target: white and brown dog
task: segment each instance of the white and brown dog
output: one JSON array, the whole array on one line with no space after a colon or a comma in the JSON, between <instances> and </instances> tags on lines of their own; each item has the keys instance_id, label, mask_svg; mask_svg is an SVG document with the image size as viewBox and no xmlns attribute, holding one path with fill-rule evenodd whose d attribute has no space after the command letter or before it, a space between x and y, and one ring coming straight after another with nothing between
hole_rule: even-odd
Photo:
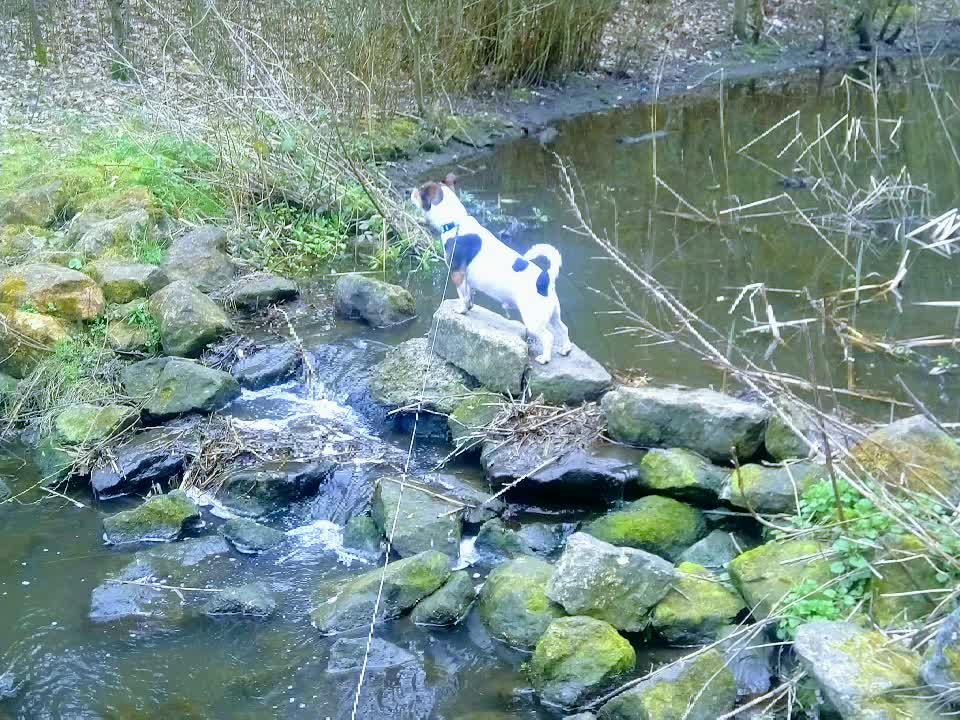
<instances>
[{"instance_id":1,"label":"white and brown dog","mask_svg":"<svg viewBox=\"0 0 960 720\"><path fill-rule=\"evenodd\" d=\"M555 283L561 267L561 256L555 248L546 244L533 245L523 256L507 246L469 214L457 196L454 188L455 178L449 174L443 182L428 182L411 191L411 201L425 212L428 222L440 232L451 275L462 304L461 312L466 313L472 308L475 289L485 293L506 308L517 308L526 329L541 343L541 353L534 359L543 365L550 361L555 340L559 342L559 354L568 355L572 349L567 328L562 321Z\"/></svg>"}]
</instances>

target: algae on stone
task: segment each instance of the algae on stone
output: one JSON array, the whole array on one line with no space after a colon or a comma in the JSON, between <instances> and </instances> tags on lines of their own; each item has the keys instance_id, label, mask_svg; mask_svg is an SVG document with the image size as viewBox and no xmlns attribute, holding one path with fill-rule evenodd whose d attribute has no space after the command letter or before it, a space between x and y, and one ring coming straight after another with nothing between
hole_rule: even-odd
<instances>
[{"instance_id":1,"label":"algae on stone","mask_svg":"<svg viewBox=\"0 0 960 720\"><path fill-rule=\"evenodd\" d=\"M99 406L88 403L79 403L69 406L59 412L54 419L54 435L60 443L71 445L90 444L94 445L110 438L136 420L137 414L136 410L129 406L114 404Z\"/></svg>"},{"instance_id":2,"label":"algae on stone","mask_svg":"<svg viewBox=\"0 0 960 720\"><path fill-rule=\"evenodd\" d=\"M57 344L69 339L69 333L63 321L48 315L15 309L11 306L0 306L0 369L17 379L25 377L34 370L41 360L52 352Z\"/></svg>"},{"instance_id":3,"label":"algae on stone","mask_svg":"<svg viewBox=\"0 0 960 720\"><path fill-rule=\"evenodd\" d=\"M591 535L614 545L638 548L672 560L676 560L682 552L706 535L707 529L705 519L700 511L681 502L663 496L648 496L627 505L621 510L612 512L588 524L584 531Z\"/></svg>"},{"instance_id":4,"label":"algae on stone","mask_svg":"<svg viewBox=\"0 0 960 720\"><path fill-rule=\"evenodd\" d=\"M799 500L805 491L813 484L826 476L826 470L824 466L806 462L797 462L778 466L767 466L756 464L744 464L730 473L725 482L720 497L738 508L750 509L760 513L797 513Z\"/></svg>"},{"instance_id":5,"label":"algae on stone","mask_svg":"<svg viewBox=\"0 0 960 720\"><path fill-rule=\"evenodd\" d=\"M382 361L372 368L370 384L371 395L378 403L392 409L416 406L422 401L424 409L446 415L452 412L461 400L470 394L467 374L431 352L427 338L416 338L407 341L390 350Z\"/></svg>"},{"instance_id":6,"label":"algae on stone","mask_svg":"<svg viewBox=\"0 0 960 720\"><path fill-rule=\"evenodd\" d=\"M670 644L695 644L708 643L717 640L719 631L725 626L732 624L745 608L742 598L734 591L723 585L718 577L708 572L705 567L685 562L677 566L678 578L676 586L653 608L652 625Z\"/></svg>"},{"instance_id":7,"label":"algae on stone","mask_svg":"<svg viewBox=\"0 0 960 720\"><path fill-rule=\"evenodd\" d=\"M499 415L503 408L503 396L483 391L478 391L469 395L458 402L448 417L448 426L452 442L456 448L469 445L474 441L479 447L479 440L473 440L472 435L477 434L482 434L489 424Z\"/></svg>"},{"instance_id":8,"label":"algae on stone","mask_svg":"<svg viewBox=\"0 0 960 720\"><path fill-rule=\"evenodd\" d=\"M200 518L199 510L192 500L182 490L175 490L165 495L160 495L149 498L138 508L117 513L104 519L105 538L108 544L120 544L136 542L168 542L178 539L189 525Z\"/></svg>"},{"instance_id":9,"label":"algae on stone","mask_svg":"<svg viewBox=\"0 0 960 720\"><path fill-rule=\"evenodd\" d=\"M412 485L403 487L392 479L384 478L377 482L372 503L371 515L383 535L392 538L391 549L404 558L428 550L437 550L453 558L459 557L462 523L459 513L450 513L459 507L436 497Z\"/></svg>"},{"instance_id":10,"label":"algae on stone","mask_svg":"<svg viewBox=\"0 0 960 720\"><path fill-rule=\"evenodd\" d=\"M873 576L870 580L872 618L881 627L899 626L918 620L925 620L937 606L939 599L936 594L929 594L924 591L934 591L943 587L943 582L937 578L939 572L926 556L924 543L915 536L891 536L882 539L882 554L873 561L872 565L881 577Z\"/></svg>"},{"instance_id":11,"label":"algae on stone","mask_svg":"<svg viewBox=\"0 0 960 720\"><path fill-rule=\"evenodd\" d=\"M414 623L420 625L443 626L453 625L462 622L477 596L477 592L469 572L459 571L452 574L443 586L433 593L419 602L413 610L411 616Z\"/></svg>"},{"instance_id":12,"label":"algae on stone","mask_svg":"<svg viewBox=\"0 0 960 720\"><path fill-rule=\"evenodd\" d=\"M531 558L518 558L498 566L488 577L481 591L479 605L480 617L491 635L511 646L523 649L532 649L548 626L553 620L565 615L563 608L550 600L546 594L546 588L553 574L553 568L542 560Z\"/></svg>"},{"instance_id":13,"label":"algae on stone","mask_svg":"<svg viewBox=\"0 0 960 720\"><path fill-rule=\"evenodd\" d=\"M793 540L784 542L773 541L743 553L733 560L728 567L731 578L756 619L761 620L770 615L783 597L804 580L809 580L819 586L834 578L830 568L831 562L826 553L828 548L813 540Z\"/></svg>"},{"instance_id":14,"label":"algae on stone","mask_svg":"<svg viewBox=\"0 0 960 720\"><path fill-rule=\"evenodd\" d=\"M636 483L642 490L700 504L716 504L718 497L723 485L724 471L719 467L714 465L706 458L694 452L680 448L664 449L653 448L645 455L640 464L640 473Z\"/></svg>"}]
</instances>

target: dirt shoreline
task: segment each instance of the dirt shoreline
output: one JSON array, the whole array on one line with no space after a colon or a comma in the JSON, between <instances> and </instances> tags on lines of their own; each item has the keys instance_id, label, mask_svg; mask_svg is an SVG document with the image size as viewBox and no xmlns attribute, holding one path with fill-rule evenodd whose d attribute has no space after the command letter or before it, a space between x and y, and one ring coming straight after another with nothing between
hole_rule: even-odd
<instances>
[{"instance_id":1,"label":"dirt shoreline","mask_svg":"<svg viewBox=\"0 0 960 720\"><path fill-rule=\"evenodd\" d=\"M830 71L864 62L917 58L921 52L927 57L960 53L960 20L925 25L920 30L921 43L907 41L892 46L881 43L874 53L866 53L851 46L823 52L796 47L785 49L776 59L766 60L743 57L726 58L712 63L691 63L665 68L658 88L654 76L617 78L605 73L577 74L561 85L555 84L530 89L531 101L519 99L509 90L491 93L487 99L472 98L464 101L461 113L467 116L482 112L494 112L509 125L507 130L483 147L475 147L455 140L441 152L422 152L408 159L385 164L385 173L393 183L402 186L410 185L435 166L444 166L493 151L498 146L526 136L533 136L557 123L585 114L628 107L649 102L656 98L661 100L715 93L722 73L725 84L766 79L782 75L794 77L813 71Z\"/></svg>"}]
</instances>

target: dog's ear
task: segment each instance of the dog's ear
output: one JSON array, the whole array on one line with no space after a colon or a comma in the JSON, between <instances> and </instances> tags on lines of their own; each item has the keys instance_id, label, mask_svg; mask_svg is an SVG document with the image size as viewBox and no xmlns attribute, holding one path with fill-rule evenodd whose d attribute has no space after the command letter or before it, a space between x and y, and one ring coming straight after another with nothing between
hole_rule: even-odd
<instances>
[{"instance_id":1,"label":"dog's ear","mask_svg":"<svg viewBox=\"0 0 960 720\"><path fill-rule=\"evenodd\" d=\"M443 181L444 186L445 185L456 193L457 191L456 187L457 179L456 175L451 172L447 174Z\"/></svg>"},{"instance_id":2,"label":"dog's ear","mask_svg":"<svg viewBox=\"0 0 960 720\"><path fill-rule=\"evenodd\" d=\"M420 203L424 211L429 211L431 207L439 203L443 198L443 194L439 184L434 182L428 182L421 186L419 190Z\"/></svg>"}]
</instances>

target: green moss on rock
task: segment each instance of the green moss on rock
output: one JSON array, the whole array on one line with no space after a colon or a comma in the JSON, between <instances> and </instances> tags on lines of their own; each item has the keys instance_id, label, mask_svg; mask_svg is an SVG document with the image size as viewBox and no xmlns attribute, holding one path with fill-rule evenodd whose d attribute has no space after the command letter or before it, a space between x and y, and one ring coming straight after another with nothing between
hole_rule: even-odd
<instances>
[{"instance_id":1,"label":"green moss on rock","mask_svg":"<svg viewBox=\"0 0 960 720\"><path fill-rule=\"evenodd\" d=\"M448 420L448 426L453 444L458 448L478 441L471 439L471 435L482 433L493 420L499 415L503 407L503 397L496 394L482 391L473 393L458 403L450 414Z\"/></svg>"},{"instance_id":2,"label":"green moss on rock","mask_svg":"<svg viewBox=\"0 0 960 720\"><path fill-rule=\"evenodd\" d=\"M418 603L412 613L411 618L414 623L421 625L441 626L454 625L460 622L465 618L477 595L473 580L468 572L460 571L452 574L443 586L435 592Z\"/></svg>"},{"instance_id":3,"label":"green moss on rock","mask_svg":"<svg viewBox=\"0 0 960 720\"><path fill-rule=\"evenodd\" d=\"M783 597L804 580L811 580L817 587L834 577L830 569L831 562L826 555L827 548L816 541L795 540L784 542L776 541L767 543L741 554L730 563L728 569L734 584L758 620L768 616Z\"/></svg>"},{"instance_id":4,"label":"green moss on rock","mask_svg":"<svg viewBox=\"0 0 960 720\"><path fill-rule=\"evenodd\" d=\"M481 591L479 609L481 618L491 635L509 645L523 649L532 649L552 621L565 615L563 608L550 600L546 594L546 588L553 574L553 568L546 562L531 558L518 558L497 567L489 576Z\"/></svg>"},{"instance_id":5,"label":"green moss on rock","mask_svg":"<svg viewBox=\"0 0 960 720\"><path fill-rule=\"evenodd\" d=\"M159 541L169 542L178 539L186 528L200 517L199 510L192 500L182 491L176 490L164 495L155 496L148 499L138 508L118 513L104 519L105 540L110 544L120 544L136 542Z\"/></svg>"},{"instance_id":6,"label":"green moss on rock","mask_svg":"<svg viewBox=\"0 0 960 720\"><path fill-rule=\"evenodd\" d=\"M114 404L102 406L85 403L79 403L65 408L54 418L54 431L59 442L72 445L87 444L96 444L108 439L135 421L137 417L137 411L129 406Z\"/></svg>"},{"instance_id":7,"label":"green moss on rock","mask_svg":"<svg viewBox=\"0 0 960 720\"><path fill-rule=\"evenodd\" d=\"M938 579L938 570L927 560L925 544L913 535L883 538L882 545L884 549L881 556L874 561L873 566L882 577L871 576L870 587L872 596L871 614L875 622L881 627L899 626L918 620L925 620L937 606L939 599L936 594L926 594L922 591L935 590L943 588L943 582Z\"/></svg>"},{"instance_id":8,"label":"green moss on rock","mask_svg":"<svg viewBox=\"0 0 960 720\"><path fill-rule=\"evenodd\" d=\"M716 503L720 491L723 485L724 472L701 455L687 450L677 449L651 449L644 457L640 464L640 471L637 483L641 489L650 492L674 497L683 500L696 503Z\"/></svg>"},{"instance_id":9,"label":"green moss on rock","mask_svg":"<svg viewBox=\"0 0 960 720\"><path fill-rule=\"evenodd\" d=\"M7 305L0 308L0 368L15 378L22 378L29 374L43 358L49 355L59 343L66 341L70 336L66 325L59 319L43 314L19 310Z\"/></svg>"},{"instance_id":10,"label":"green moss on rock","mask_svg":"<svg viewBox=\"0 0 960 720\"><path fill-rule=\"evenodd\" d=\"M641 549L675 561L682 552L704 536L708 530L701 511L675 500L660 496L649 496L629 504L624 509L610 513L592 522L585 528L585 532L611 544Z\"/></svg>"},{"instance_id":11,"label":"green moss on rock","mask_svg":"<svg viewBox=\"0 0 960 720\"><path fill-rule=\"evenodd\" d=\"M701 566L686 562L678 566L678 583L654 609L651 625L671 644L695 644L715 641L721 628L734 622L739 614L745 610L745 605L739 594L723 585L718 578Z\"/></svg>"}]
</instances>

